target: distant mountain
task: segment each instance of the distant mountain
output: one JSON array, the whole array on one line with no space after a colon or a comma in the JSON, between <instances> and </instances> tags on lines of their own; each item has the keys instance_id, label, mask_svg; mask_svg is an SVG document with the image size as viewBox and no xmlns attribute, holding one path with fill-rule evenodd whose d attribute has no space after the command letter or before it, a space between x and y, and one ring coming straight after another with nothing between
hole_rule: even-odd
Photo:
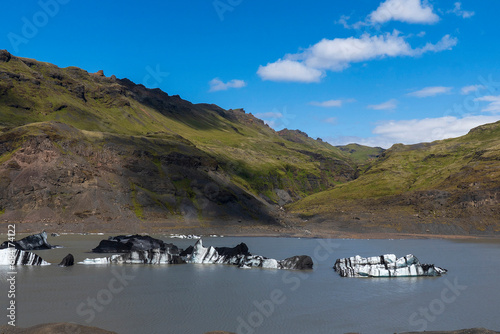
<instances>
[{"instance_id":1,"label":"distant mountain","mask_svg":"<svg viewBox=\"0 0 500 334\"><path fill-rule=\"evenodd\" d=\"M357 163L364 165L372 162L381 156L381 155L385 150L379 147L371 147L353 143L346 145L340 146L336 146L343 152L348 155L351 159Z\"/></svg>"},{"instance_id":2,"label":"distant mountain","mask_svg":"<svg viewBox=\"0 0 500 334\"><path fill-rule=\"evenodd\" d=\"M72 230L136 230L142 227L149 231L167 228L205 228L230 224L245 226L253 224L283 225L281 206L354 179L358 176L358 163L341 149L305 136L300 140L276 132L259 119L241 109L225 110L212 104L193 104L175 95L171 96L159 89L148 89L129 80L105 76L102 71L92 74L76 67L60 68L51 64L13 56L5 51L0 52L0 219L6 222L19 222L25 228L37 229L41 226Z\"/></svg>"},{"instance_id":3,"label":"distant mountain","mask_svg":"<svg viewBox=\"0 0 500 334\"><path fill-rule=\"evenodd\" d=\"M420 233L467 234L500 234L500 122L473 128L468 134L462 137L414 145L406 145L398 144L383 152L357 179L313 195L290 205L290 210L312 223L321 221L332 229L341 225L354 231L392 231Z\"/></svg>"}]
</instances>

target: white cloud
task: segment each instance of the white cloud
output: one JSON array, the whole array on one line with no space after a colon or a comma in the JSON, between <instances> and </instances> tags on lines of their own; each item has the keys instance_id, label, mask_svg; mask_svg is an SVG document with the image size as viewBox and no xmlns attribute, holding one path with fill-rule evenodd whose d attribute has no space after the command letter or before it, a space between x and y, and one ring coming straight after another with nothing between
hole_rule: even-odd
<instances>
[{"instance_id":1,"label":"white cloud","mask_svg":"<svg viewBox=\"0 0 500 334\"><path fill-rule=\"evenodd\" d=\"M339 20L334 23L338 24L342 24L346 29L350 29L352 27L346 22L351 18L348 16L344 15L343 14Z\"/></svg>"},{"instance_id":2,"label":"white cloud","mask_svg":"<svg viewBox=\"0 0 500 334\"><path fill-rule=\"evenodd\" d=\"M365 34L358 38L352 37L346 38L324 39L300 53L296 54L286 55L284 59L259 67L257 73L263 80L309 82L318 82L327 70L334 71L341 71L349 67L353 63L389 57L410 56L419 56L427 52L437 52L450 49L457 43L457 39L446 35L436 44L427 43L424 47L414 49L396 30L394 32L376 36Z\"/></svg>"},{"instance_id":3,"label":"white cloud","mask_svg":"<svg viewBox=\"0 0 500 334\"><path fill-rule=\"evenodd\" d=\"M454 9L447 12L450 13L454 13L454 14L463 18L469 18L475 15L475 12L473 11L467 11L463 10L461 6L462 6L461 2L455 2L454 5Z\"/></svg>"},{"instance_id":4,"label":"white cloud","mask_svg":"<svg viewBox=\"0 0 500 334\"><path fill-rule=\"evenodd\" d=\"M409 23L426 24L432 24L439 21L439 16L434 13L432 6L427 3L427 1L415 0L387 0L381 4L377 9L368 16L368 20L372 23L385 23L389 21L397 21Z\"/></svg>"},{"instance_id":5,"label":"white cloud","mask_svg":"<svg viewBox=\"0 0 500 334\"><path fill-rule=\"evenodd\" d=\"M280 59L273 63L269 63L265 66L260 65L257 73L263 80L280 81L292 81L309 83L314 82L319 82L323 74L320 70L309 67L297 61L288 59Z\"/></svg>"},{"instance_id":6,"label":"white cloud","mask_svg":"<svg viewBox=\"0 0 500 334\"><path fill-rule=\"evenodd\" d=\"M465 135L469 130L483 124L498 121L500 118L495 116L471 116L459 118L447 116L445 117L408 120L394 121L383 122L374 128L373 133L385 140L395 143L415 144L413 143L427 142Z\"/></svg>"},{"instance_id":7,"label":"white cloud","mask_svg":"<svg viewBox=\"0 0 500 334\"><path fill-rule=\"evenodd\" d=\"M353 99L348 99L344 100L340 99L338 100L329 100L321 102L315 101L310 102L309 104L315 106L327 108L334 107L341 107L344 103L349 102L355 102L355 100Z\"/></svg>"},{"instance_id":8,"label":"white cloud","mask_svg":"<svg viewBox=\"0 0 500 334\"><path fill-rule=\"evenodd\" d=\"M408 56L412 54L412 48L396 30L391 34L386 34L378 36L369 36L367 33L358 38L351 37L347 38L336 38L332 40L324 39L306 50L299 58L305 58L304 63L310 67L335 71L340 71L350 66L350 63L356 62L360 62L378 58L402 56Z\"/></svg>"},{"instance_id":9,"label":"white cloud","mask_svg":"<svg viewBox=\"0 0 500 334\"><path fill-rule=\"evenodd\" d=\"M438 52L447 50L451 50L457 43L459 41L455 38L449 35L445 35L438 43L434 44L431 43L427 43L424 47L420 48L414 50L413 54L414 56L421 55L427 52Z\"/></svg>"},{"instance_id":10,"label":"white cloud","mask_svg":"<svg viewBox=\"0 0 500 334\"><path fill-rule=\"evenodd\" d=\"M264 113L259 113L255 114L255 117L263 119L272 119L270 118L278 119L283 117L283 114L279 112L266 112Z\"/></svg>"},{"instance_id":11,"label":"white cloud","mask_svg":"<svg viewBox=\"0 0 500 334\"><path fill-rule=\"evenodd\" d=\"M392 146L394 142L383 139L385 138L375 137L371 137L365 138L357 136L340 136L338 137L327 137L325 140L332 145L336 146L339 145L345 145L353 143L373 147L377 147L388 148Z\"/></svg>"},{"instance_id":12,"label":"white cloud","mask_svg":"<svg viewBox=\"0 0 500 334\"><path fill-rule=\"evenodd\" d=\"M427 87L417 91L406 94L408 96L421 97L419 98L435 96L437 95L449 93L453 88L454 87L435 86L433 87Z\"/></svg>"},{"instance_id":13,"label":"white cloud","mask_svg":"<svg viewBox=\"0 0 500 334\"><path fill-rule=\"evenodd\" d=\"M337 122L337 118L335 117L331 117L324 119L323 122L331 124L336 124Z\"/></svg>"},{"instance_id":14,"label":"white cloud","mask_svg":"<svg viewBox=\"0 0 500 334\"><path fill-rule=\"evenodd\" d=\"M469 86L465 86L461 88L461 93L462 95L466 95L472 92L475 92L484 89L488 88L483 85L471 85Z\"/></svg>"},{"instance_id":15,"label":"white cloud","mask_svg":"<svg viewBox=\"0 0 500 334\"><path fill-rule=\"evenodd\" d=\"M245 81L241 80L234 79L229 81L225 83L221 80L218 78L214 78L209 82L210 88L210 92L220 91L222 90L226 90L230 88L241 88L245 86L247 86L246 85Z\"/></svg>"},{"instance_id":16,"label":"white cloud","mask_svg":"<svg viewBox=\"0 0 500 334\"><path fill-rule=\"evenodd\" d=\"M397 143L409 144L413 144L457 137L467 134L473 128L488 123L492 123L500 120L500 115L494 116L482 116L470 116L462 118L458 118L449 116L437 118L416 119L410 120L388 121L382 122L377 125L372 132L375 136L366 138L358 137L346 137L328 138L327 141L333 145L343 145L354 142L363 145L387 148Z\"/></svg>"},{"instance_id":17,"label":"white cloud","mask_svg":"<svg viewBox=\"0 0 500 334\"><path fill-rule=\"evenodd\" d=\"M368 105L367 107L368 109L379 110L392 110L396 108L397 106L398 101L396 99L392 99L383 103L375 105Z\"/></svg>"},{"instance_id":18,"label":"white cloud","mask_svg":"<svg viewBox=\"0 0 500 334\"><path fill-rule=\"evenodd\" d=\"M496 113L500 113L500 95L496 96L485 96L478 98L474 99L474 101L482 101L489 102L489 104L484 108L480 111L487 112Z\"/></svg>"}]
</instances>

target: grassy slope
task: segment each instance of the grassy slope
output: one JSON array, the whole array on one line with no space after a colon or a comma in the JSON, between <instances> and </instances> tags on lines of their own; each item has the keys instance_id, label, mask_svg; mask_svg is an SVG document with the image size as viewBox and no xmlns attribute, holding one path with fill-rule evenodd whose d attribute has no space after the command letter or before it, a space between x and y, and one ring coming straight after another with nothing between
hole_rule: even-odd
<instances>
[{"instance_id":1,"label":"grassy slope","mask_svg":"<svg viewBox=\"0 0 500 334\"><path fill-rule=\"evenodd\" d=\"M170 96L158 90L148 90L129 81L95 75L74 67L60 68L53 65L32 60L13 57L7 62L0 62L0 126L5 131L27 124L51 121L63 122L81 130L88 139L105 135L130 136L143 143L154 140L192 145L216 159L221 169L231 176L232 181L255 195L262 194L274 201L279 201L274 188L285 189L297 198L322 190L351 178L356 167L342 151L328 144L319 142L299 143L289 141L279 135L261 121L241 110L223 110L217 106L205 104L194 105L175 96ZM166 153L161 150L152 154L160 156ZM149 145L149 150L156 150L158 146ZM5 154L0 161L9 160Z\"/></svg>"},{"instance_id":2,"label":"grassy slope","mask_svg":"<svg viewBox=\"0 0 500 334\"><path fill-rule=\"evenodd\" d=\"M365 165L370 163L377 159L384 151L384 149L377 147L371 147L352 143L352 144L345 145L341 146L337 146L340 150L349 156L352 160L361 165Z\"/></svg>"},{"instance_id":3,"label":"grassy slope","mask_svg":"<svg viewBox=\"0 0 500 334\"><path fill-rule=\"evenodd\" d=\"M359 211L361 205L374 207L380 205L379 211L397 208L397 214L418 215L419 210L415 202L401 200L415 197L415 194L429 194L437 190L445 192L452 203L447 204L448 212L443 212L442 216L455 217L460 216L460 210L452 206L467 201L475 201L475 199L467 199L475 193L492 192L486 196L495 198L500 186L500 122L479 127L462 137L428 143L407 146L398 144L388 150L377 160L358 179L338 186L330 190L312 195L291 205L292 212L306 216L323 215L347 208ZM483 220L497 219L492 212L490 217L484 217ZM489 205L488 201L478 199L477 202Z\"/></svg>"}]
</instances>

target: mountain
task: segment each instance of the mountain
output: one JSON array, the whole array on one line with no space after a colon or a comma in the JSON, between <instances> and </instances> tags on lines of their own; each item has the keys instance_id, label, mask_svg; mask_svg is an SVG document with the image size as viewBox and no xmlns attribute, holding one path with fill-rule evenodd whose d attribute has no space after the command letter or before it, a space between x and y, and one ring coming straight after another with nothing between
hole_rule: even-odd
<instances>
[{"instance_id":1,"label":"mountain","mask_svg":"<svg viewBox=\"0 0 500 334\"><path fill-rule=\"evenodd\" d=\"M353 143L351 144L341 146L337 146L340 150L346 154L354 161L360 165L366 165L376 160L385 150L380 147L371 147Z\"/></svg>"},{"instance_id":2,"label":"mountain","mask_svg":"<svg viewBox=\"0 0 500 334\"><path fill-rule=\"evenodd\" d=\"M290 205L288 210L308 221L304 226L317 224L326 229L339 229L370 232L394 232L460 234L500 234L500 122L473 128L467 135L457 138L413 145L397 144L385 151L364 170L360 177L326 191L315 194Z\"/></svg>"},{"instance_id":3,"label":"mountain","mask_svg":"<svg viewBox=\"0 0 500 334\"><path fill-rule=\"evenodd\" d=\"M4 222L18 222L18 229L39 229L42 223L48 228L76 231L159 230L167 228L208 228L220 226L246 227L261 224L278 228L283 225L281 206L354 179L359 175L358 163L342 150L327 143L300 134L301 141L276 132L259 119L241 109L225 110L213 104L194 104L158 89L149 89L125 79L105 76L103 72L90 73L75 67L60 68L54 65L30 59L16 57L5 51L0 51L0 219Z\"/></svg>"}]
</instances>

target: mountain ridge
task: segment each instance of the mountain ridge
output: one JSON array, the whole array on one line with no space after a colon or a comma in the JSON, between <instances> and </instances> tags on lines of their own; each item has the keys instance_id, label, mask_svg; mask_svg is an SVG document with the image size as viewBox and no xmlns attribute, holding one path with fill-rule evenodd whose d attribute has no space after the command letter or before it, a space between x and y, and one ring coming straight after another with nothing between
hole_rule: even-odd
<instances>
[{"instance_id":1,"label":"mountain ridge","mask_svg":"<svg viewBox=\"0 0 500 334\"><path fill-rule=\"evenodd\" d=\"M462 137L411 145L396 144L387 150L354 144L335 147L320 139L313 139L300 130L273 130L261 120L241 109L224 109L208 103L195 104L157 89L150 89L126 79L105 76L102 72L90 73L75 67L60 68L51 64L13 56L4 50L0 53L0 222L19 223L21 230L37 230L43 227L64 231L219 231L225 229L240 232L263 228L264 233L334 235L338 232L373 233L379 232L400 233L482 235L499 235L500 174L500 122L477 127Z\"/></svg>"},{"instance_id":2,"label":"mountain ridge","mask_svg":"<svg viewBox=\"0 0 500 334\"><path fill-rule=\"evenodd\" d=\"M396 144L382 153L378 159L369 165L359 178L291 204L289 208L293 213L307 219L311 224L315 221L330 221L326 225L335 225L334 221L342 221L346 224L352 224L351 228L363 229L368 231L381 230L396 232L479 235L500 235L500 216L500 122L478 126L464 136L431 142L411 145Z\"/></svg>"},{"instance_id":3,"label":"mountain ridge","mask_svg":"<svg viewBox=\"0 0 500 334\"><path fill-rule=\"evenodd\" d=\"M0 181L3 187L0 191L0 218L5 222L19 222L26 226L40 225L42 221L59 228L82 229L135 229L147 225L149 229L181 228L208 228L215 224L282 226L280 206L356 177L357 165L339 149L325 143L311 142L306 145L285 140L262 121L240 109L225 110L212 104L195 104L157 89L149 89L125 79L89 73L75 67L60 68L54 65L11 55L0 50ZM37 180L33 187L30 180Z\"/></svg>"}]
</instances>

